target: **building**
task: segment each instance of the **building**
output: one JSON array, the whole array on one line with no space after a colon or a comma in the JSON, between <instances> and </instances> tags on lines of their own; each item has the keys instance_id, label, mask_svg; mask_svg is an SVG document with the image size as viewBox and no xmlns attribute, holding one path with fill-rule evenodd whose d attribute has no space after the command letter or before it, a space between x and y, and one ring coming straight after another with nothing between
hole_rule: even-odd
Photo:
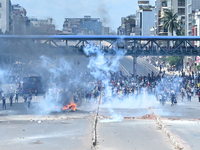
<instances>
[{"instance_id":1,"label":"building","mask_svg":"<svg viewBox=\"0 0 200 150\"><path fill-rule=\"evenodd\" d=\"M136 11L136 35L149 36L150 36L150 29L155 26L155 7L150 5L149 6L149 1L140 1L142 0L138 1L139 8L140 9Z\"/></svg>"},{"instance_id":2,"label":"building","mask_svg":"<svg viewBox=\"0 0 200 150\"><path fill-rule=\"evenodd\" d=\"M10 20L11 8L11 4L10 0L0 0L0 28L1 32L5 33L10 31Z\"/></svg>"},{"instance_id":3,"label":"building","mask_svg":"<svg viewBox=\"0 0 200 150\"><path fill-rule=\"evenodd\" d=\"M193 20L195 10L200 8L200 1L198 0L155 0L155 25L156 35L170 35L170 34L165 28L165 31L162 27L164 23L162 20L164 17L164 12L168 9L173 9L174 11L174 13L178 13L178 21L181 22L181 25L185 32L184 35L189 36L193 35L192 34L192 30Z\"/></svg>"},{"instance_id":4,"label":"building","mask_svg":"<svg viewBox=\"0 0 200 150\"><path fill-rule=\"evenodd\" d=\"M131 15L127 17L126 16L125 23L125 33L126 35L130 35L134 33L135 33L136 28L135 30L136 24L135 15Z\"/></svg>"},{"instance_id":5,"label":"building","mask_svg":"<svg viewBox=\"0 0 200 150\"><path fill-rule=\"evenodd\" d=\"M118 27L117 31L117 35L126 35L125 28L125 17L122 17L121 20L121 26Z\"/></svg>"},{"instance_id":6,"label":"building","mask_svg":"<svg viewBox=\"0 0 200 150\"><path fill-rule=\"evenodd\" d=\"M13 16L20 15L18 16L26 17L27 12L25 11L27 10L18 4L14 5L12 5L12 14Z\"/></svg>"},{"instance_id":7,"label":"building","mask_svg":"<svg viewBox=\"0 0 200 150\"><path fill-rule=\"evenodd\" d=\"M51 35L55 33L55 25L53 23L53 19L51 18L49 18L45 20L35 18L31 18L30 21L30 26L31 34L44 35Z\"/></svg>"},{"instance_id":8,"label":"building","mask_svg":"<svg viewBox=\"0 0 200 150\"><path fill-rule=\"evenodd\" d=\"M102 34L102 22L100 22L100 18L91 18L91 16L84 16L83 20L82 18L81 27L82 29L86 29L87 31L91 31L91 34L100 35ZM90 35L90 32L85 32L87 33L82 33L85 34Z\"/></svg>"},{"instance_id":9,"label":"building","mask_svg":"<svg viewBox=\"0 0 200 150\"><path fill-rule=\"evenodd\" d=\"M200 0L192 0L192 10L194 14L196 10L200 9Z\"/></svg>"},{"instance_id":10,"label":"building","mask_svg":"<svg viewBox=\"0 0 200 150\"><path fill-rule=\"evenodd\" d=\"M134 15L130 15L126 17L122 17L121 20L121 25L117 30L117 34L120 35L135 35L136 29L136 16Z\"/></svg>"},{"instance_id":11,"label":"building","mask_svg":"<svg viewBox=\"0 0 200 150\"><path fill-rule=\"evenodd\" d=\"M102 35L110 35L110 29L111 28L107 27L102 26Z\"/></svg>"},{"instance_id":12,"label":"building","mask_svg":"<svg viewBox=\"0 0 200 150\"><path fill-rule=\"evenodd\" d=\"M101 23L100 18L93 18L90 16L84 16L84 18L65 18L65 20L63 26L63 32L70 34L76 34L91 35L95 34L96 35L101 35L102 33L102 21Z\"/></svg>"},{"instance_id":13,"label":"building","mask_svg":"<svg viewBox=\"0 0 200 150\"><path fill-rule=\"evenodd\" d=\"M200 10L197 9L195 12L195 18L194 16L195 24L192 29L192 35L195 36L200 36ZM195 44L198 48L200 45L200 41L195 41L194 45Z\"/></svg>"},{"instance_id":14,"label":"building","mask_svg":"<svg viewBox=\"0 0 200 150\"><path fill-rule=\"evenodd\" d=\"M65 18L65 20L63 26L63 33L70 34L77 34L81 33L81 26L82 18Z\"/></svg>"},{"instance_id":15,"label":"building","mask_svg":"<svg viewBox=\"0 0 200 150\"><path fill-rule=\"evenodd\" d=\"M21 6L18 4L16 5L12 5L11 16L11 28L10 33L16 35L24 35L28 33L29 27L28 19L26 15L27 14L26 9Z\"/></svg>"},{"instance_id":16,"label":"building","mask_svg":"<svg viewBox=\"0 0 200 150\"><path fill-rule=\"evenodd\" d=\"M155 24L154 28L155 30L155 34L158 35L164 36L168 35L168 30L167 30L163 28L164 22L163 20L164 16L164 12L168 9L170 9L166 6L168 6L167 0L155 0Z\"/></svg>"}]
</instances>

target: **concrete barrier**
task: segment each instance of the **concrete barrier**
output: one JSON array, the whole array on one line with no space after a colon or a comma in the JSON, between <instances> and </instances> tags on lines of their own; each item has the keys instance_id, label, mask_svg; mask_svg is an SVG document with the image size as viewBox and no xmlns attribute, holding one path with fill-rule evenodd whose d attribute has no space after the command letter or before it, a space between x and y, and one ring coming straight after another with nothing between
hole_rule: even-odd
<instances>
[{"instance_id":1,"label":"concrete barrier","mask_svg":"<svg viewBox=\"0 0 200 150\"><path fill-rule=\"evenodd\" d=\"M175 149L182 150L185 148L182 146L181 145L173 136L172 133L171 133L167 130L166 125L164 125L160 118L156 115L155 114L156 118L156 122L157 124L160 128L165 134L167 138L169 138L170 141L175 148Z\"/></svg>"}]
</instances>

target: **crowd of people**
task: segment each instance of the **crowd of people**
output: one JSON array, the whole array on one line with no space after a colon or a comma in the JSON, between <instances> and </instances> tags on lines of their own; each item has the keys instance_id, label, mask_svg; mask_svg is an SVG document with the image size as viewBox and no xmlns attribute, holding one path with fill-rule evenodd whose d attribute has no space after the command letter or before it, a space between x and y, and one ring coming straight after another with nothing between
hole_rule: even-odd
<instances>
[{"instance_id":1,"label":"crowd of people","mask_svg":"<svg viewBox=\"0 0 200 150\"><path fill-rule=\"evenodd\" d=\"M52 98L52 100L58 101L64 104L74 101L75 103L79 104L83 102L90 102L94 97L94 101L100 94L104 103L111 97L117 97L122 101L124 97L128 97L132 95L138 95L145 94L154 95L163 106L167 101L171 101L172 106L177 103L177 95L180 95L182 102L187 96L187 100L190 101L192 96L199 95L199 103L200 101L200 78L194 76L194 74L187 76L182 72L181 76L166 75L164 70L163 72L161 67L159 73L153 72L149 73L145 76L135 75L133 74L129 75L125 75L122 71L116 72L110 72L107 76L107 83L103 82L104 79L98 79L93 76L90 72L86 72L68 71L68 73L63 75L59 77L59 83L52 85L47 85L44 91L44 100L49 98L49 94ZM28 106L29 108L32 98L32 94L37 94L30 91L29 93L25 95L22 93L23 89L20 84L18 80L20 80L19 77L13 82L17 82L18 86L15 93L10 93L6 96L2 94L2 98L3 109L6 109L6 98L8 98L10 102L11 107L13 103L14 98L16 103L17 103L20 95L24 99L24 103L28 101ZM20 72L21 65L17 64L14 68L16 72ZM107 94L108 90L110 90L110 94ZM57 77L54 81L58 81Z\"/></svg>"},{"instance_id":2,"label":"crowd of people","mask_svg":"<svg viewBox=\"0 0 200 150\"><path fill-rule=\"evenodd\" d=\"M93 77L89 72L76 73L76 72L72 73L74 78L78 79L76 80L71 79L73 78L69 78L69 84L66 89L58 90L58 93L65 95L61 97L68 99L73 99L73 101L77 103L82 102L86 99L86 102L90 102L92 98L96 99L100 94L102 97L102 101L105 102L113 98L113 97L117 97L121 100L126 97L129 97L133 95L138 95L145 94L154 95L163 106L167 101L171 101L172 106L177 103L177 95L182 97L181 101L185 100L185 96L187 96L188 101L191 101L191 97L200 94L200 89L199 91L200 85L198 79L191 76L185 76L184 74L180 77L178 76L166 75L164 71L159 73L152 72L145 76L139 76L139 75L135 77L134 74L129 75L129 76L120 71L118 72L111 72L109 73L107 82L102 82L102 80L98 80Z\"/></svg>"}]
</instances>

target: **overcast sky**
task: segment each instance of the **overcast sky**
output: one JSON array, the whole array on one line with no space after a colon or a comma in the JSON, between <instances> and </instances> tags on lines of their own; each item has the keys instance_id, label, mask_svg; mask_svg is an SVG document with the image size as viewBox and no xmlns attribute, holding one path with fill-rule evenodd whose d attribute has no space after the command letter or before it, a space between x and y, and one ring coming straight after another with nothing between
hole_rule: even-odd
<instances>
[{"instance_id":1,"label":"overcast sky","mask_svg":"<svg viewBox=\"0 0 200 150\"><path fill-rule=\"evenodd\" d=\"M53 18L54 22L56 26L56 29L62 30L63 23L65 18L77 17L81 18L85 15L91 15L91 17L96 17L100 18L103 23L104 26L108 26L112 28L112 29L116 31L117 27L120 26L121 18L121 17L125 17L131 14L134 14L138 8L137 1L139 0L123 0L125 1L119 0L11 0L12 4L19 4L27 10L27 16L30 17L36 17L40 19L45 19L50 17ZM155 5L154 4L154 0L150 0L151 4Z\"/></svg>"}]
</instances>

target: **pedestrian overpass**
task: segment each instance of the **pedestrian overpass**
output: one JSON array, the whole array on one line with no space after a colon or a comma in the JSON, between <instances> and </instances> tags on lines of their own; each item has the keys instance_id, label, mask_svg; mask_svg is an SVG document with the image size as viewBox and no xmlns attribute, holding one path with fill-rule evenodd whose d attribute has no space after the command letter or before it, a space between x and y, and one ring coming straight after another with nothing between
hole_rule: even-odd
<instances>
[{"instance_id":1,"label":"pedestrian overpass","mask_svg":"<svg viewBox=\"0 0 200 150\"><path fill-rule=\"evenodd\" d=\"M200 36L116 36L108 35L110 36L104 35L0 35L0 53L10 48L17 49L22 46L26 49L35 48L45 48L48 50L49 47L65 51L65 54L69 54L75 53L80 54L84 54L82 49L85 45L89 44L89 45L93 42L98 43L98 45L105 54L106 55L116 55L116 51L120 49L124 49L125 55L131 56L134 58L133 64L133 68L135 75L136 73L137 57L140 56L200 56L200 47L196 45L200 45ZM105 47L101 45L101 41L107 41L111 44ZM70 45L71 41L75 42L75 45ZM62 41L62 45L58 44Z\"/></svg>"}]
</instances>

